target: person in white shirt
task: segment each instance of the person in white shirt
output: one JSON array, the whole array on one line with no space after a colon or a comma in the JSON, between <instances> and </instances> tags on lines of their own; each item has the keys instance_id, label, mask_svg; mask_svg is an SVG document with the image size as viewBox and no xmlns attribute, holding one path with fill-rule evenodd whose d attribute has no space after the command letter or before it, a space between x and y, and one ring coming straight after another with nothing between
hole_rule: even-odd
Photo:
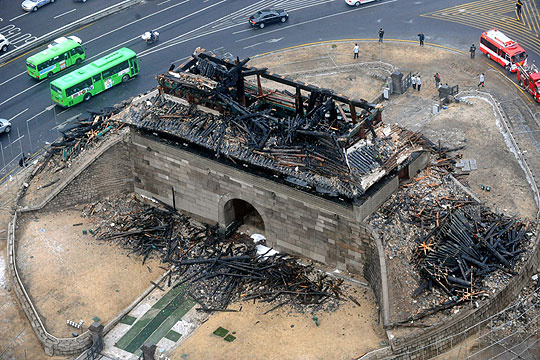
<instances>
[{"instance_id":1,"label":"person in white shirt","mask_svg":"<svg viewBox=\"0 0 540 360\"><path fill-rule=\"evenodd\" d=\"M484 73L481 73L480 76L480 81L478 85L477 86L478 88L481 84L482 87L485 87L484 81L485 81Z\"/></svg>"},{"instance_id":2,"label":"person in white shirt","mask_svg":"<svg viewBox=\"0 0 540 360\"><path fill-rule=\"evenodd\" d=\"M353 50L354 52L354 59L357 59L359 55L359 47L356 43Z\"/></svg>"},{"instance_id":3,"label":"person in white shirt","mask_svg":"<svg viewBox=\"0 0 540 360\"><path fill-rule=\"evenodd\" d=\"M411 78L411 83L414 90L416 90L416 76L414 73Z\"/></svg>"},{"instance_id":4,"label":"person in white shirt","mask_svg":"<svg viewBox=\"0 0 540 360\"><path fill-rule=\"evenodd\" d=\"M420 91L422 83L421 77L418 75L417 74L416 82L417 86L417 90Z\"/></svg>"}]
</instances>

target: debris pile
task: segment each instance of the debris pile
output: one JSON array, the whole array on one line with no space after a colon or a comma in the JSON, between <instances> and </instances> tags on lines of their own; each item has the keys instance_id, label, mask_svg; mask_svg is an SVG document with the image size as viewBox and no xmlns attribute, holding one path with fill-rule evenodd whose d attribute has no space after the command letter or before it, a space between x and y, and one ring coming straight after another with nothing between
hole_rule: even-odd
<instances>
[{"instance_id":1,"label":"debris pile","mask_svg":"<svg viewBox=\"0 0 540 360\"><path fill-rule=\"evenodd\" d=\"M496 290L501 289L514 274L518 273L532 246L535 233L535 223L495 213L477 202L452 180L450 175L455 169L456 159L436 147L430 165L409 183L405 183L368 221L377 230L383 242L389 268L390 285L400 301L395 312L397 323L404 324L469 301L492 295Z\"/></svg>"},{"instance_id":2,"label":"debris pile","mask_svg":"<svg viewBox=\"0 0 540 360\"><path fill-rule=\"evenodd\" d=\"M456 297L456 301L463 300L470 300L490 290L483 285L483 280L496 270L500 270L512 275L517 274L514 270L516 263L524 252L523 243L527 242L532 234L528 233L530 225L513 218L493 213L483 206L479 205L469 205L455 210L451 210L430 233L420 235L414 259L416 267L421 275L425 280L413 294L414 297L426 289L431 289L434 285L438 286L449 296Z\"/></svg>"},{"instance_id":3,"label":"debris pile","mask_svg":"<svg viewBox=\"0 0 540 360\"><path fill-rule=\"evenodd\" d=\"M113 108L107 108L99 112L89 111L89 117L75 121L74 123L76 126L62 132L62 139L51 144L52 153L61 154L63 161L66 161L94 142L100 139L111 130L116 128L120 125L111 120L111 116L119 112L119 109Z\"/></svg>"},{"instance_id":4,"label":"debris pile","mask_svg":"<svg viewBox=\"0 0 540 360\"><path fill-rule=\"evenodd\" d=\"M255 299L266 302L276 301L277 305L269 311L288 303L301 306L310 305L320 306L342 298L340 286L342 282L317 273L311 266L300 265L290 256L277 253L269 249L261 253L250 238L245 235L237 234L229 238L220 237L215 229L208 226L203 226L163 204L159 207L150 206L133 195L129 198L115 198L102 202L88 205L83 211L84 215L94 218L99 227L92 232L98 240L113 241L143 258L143 264L149 256L157 255L172 271L168 279L169 287L174 283L173 278L179 279L173 286L185 286L187 294L200 304L200 311L226 311L229 304L233 301Z\"/></svg>"},{"instance_id":5,"label":"debris pile","mask_svg":"<svg viewBox=\"0 0 540 360\"><path fill-rule=\"evenodd\" d=\"M156 134L160 137L219 158L246 169L260 170L290 185L331 197L342 197L353 200L363 194L369 187L403 164L416 152L424 150L421 135L393 125L386 125L381 120L381 107L362 100L354 100L314 86L245 65L249 59L232 63L204 53L196 54L179 70L157 76L160 93L153 101L133 106L114 119L132 126L149 135ZM265 90L260 84L261 77L290 86L296 92ZM257 76L256 82L243 79L250 76Z\"/></svg>"}]
</instances>

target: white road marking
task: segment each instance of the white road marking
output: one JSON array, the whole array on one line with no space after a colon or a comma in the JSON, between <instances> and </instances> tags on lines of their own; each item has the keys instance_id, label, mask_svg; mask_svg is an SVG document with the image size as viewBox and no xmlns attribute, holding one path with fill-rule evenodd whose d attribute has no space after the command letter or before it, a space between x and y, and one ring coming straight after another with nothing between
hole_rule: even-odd
<instances>
[{"instance_id":1,"label":"white road marking","mask_svg":"<svg viewBox=\"0 0 540 360\"><path fill-rule=\"evenodd\" d=\"M202 9L190 14L157 28L155 29L157 30L174 23L182 20L186 18L194 15L204 10L209 9L227 0L223 0L215 4ZM119 47L140 37L138 35L137 37L130 39L97 54L87 59L90 60L96 58L105 53L107 53L114 49ZM25 89L1 102L0 106L10 101L20 95L39 85L45 82L40 82ZM158 12L154 13L155 14L168 9L168 7ZM88 43L98 38L93 39L85 42ZM180 3L182 4L190 0L186 0ZM120 27L113 31L123 28ZM179 4L171 6L172 7L179 5ZM140 19L141 21L144 17ZM114 31L108 32L110 33Z\"/></svg>"},{"instance_id":2,"label":"white road marking","mask_svg":"<svg viewBox=\"0 0 540 360\"><path fill-rule=\"evenodd\" d=\"M139 19L123 25L101 35L89 40L85 42L87 44L97 40L112 33L143 20L175 7L183 4L190 1L191 0L186 0L179 3L168 7L151 14L145 16Z\"/></svg>"},{"instance_id":3,"label":"white road marking","mask_svg":"<svg viewBox=\"0 0 540 360\"><path fill-rule=\"evenodd\" d=\"M201 9L200 9L185 16L156 28L156 30L158 30L165 27L177 22L180 21L204 11L211 9L211 8L220 4L227 1L228 0L222 0L218 2ZM138 55L138 57L141 57L154 52L156 52L149 49L141 52L142 56ZM172 39L157 45L155 48L151 49L155 49L159 52L159 47L163 44L163 45L169 42L175 40L173 39ZM181 35L182 36L186 34Z\"/></svg>"},{"instance_id":4,"label":"white road marking","mask_svg":"<svg viewBox=\"0 0 540 360\"><path fill-rule=\"evenodd\" d=\"M259 5L270 6L267 0L263 0L239 10L238 10L233 13L226 15L221 18L199 27L160 44L144 53L143 56L151 54L168 48L174 46L209 35L239 26L245 26L246 22L243 20L246 16L248 10L255 6L260 9ZM306 6L305 5L297 8L291 9L288 13L308 7L315 6L334 1L336 0L328 0ZM187 35L208 27L215 30L208 31L186 38L182 38ZM272 7L278 7L283 5L281 4L289 4L288 0L279 0L281 1L272 2ZM297 4L304 4L303 0L299 0ZM238 32L249 31L253 29L247 29ZM168 43L170 45L163 46Z\"/></svg>"},{"instance_id":5,"label":"white road marking","mask_svg":"<svg viewBox=\"0 0 540 360\"><path fill-rule=\"evenodd\" d=\"M28 108L26 108L26 109L13 116L9 119L11 121L15 118L28 110Z\"/></svg>"},{"instance_id":6,"label":"white road marking","mask_svg":"<svg viewBox=\"0 0 540 360\"><path fill-rule=\"evenodd\" d=\"M27 88L14 95L0 103L0 106L4 104L18 96L21 95L26 92L33 88L42 84L44 84L44 82L40 82Z\"/></svg>"},{"instance_id":7,"label":"white road marking","mask_svg":"<svg viewBox=\"0 0 540 360\"><path fill-rule=\"evenodd\" d=\"M158 6L169 2L172 0L166 0L157 4Z\"/></svg>"},{"instance_id":8,"label":"white road marking","mask_svg":"<svg viewBox=\"0 0 540 360\"><path fill-rule=\"evenodd\" d=\"M244 47L242 48L245 49L246 49L254 47L265 43L264 41L262 42L257 43Z\"/></svg>"},{"instance_id":9,"label":"white road marking","mask_svg":"<svg viewBox=\"0 0 540 360\"><path fill-rule=\"evenodd\" d=\"M355 11L360 11L372 7L379 6L398 1L399 0L391 0L371 5L364 6L359 8L340 12L312 19L286 26L282 26L273 30L243 38L235 41L240 42L248 40L265 35L286 29L288 29L302 25L325 19L343 15L345 14L349 14Z\"/></svg>"},{"instance_id":10,"label":"white road marking","mask_svg":"<svg viewBox=\"0 0 540 360\"><path fill-rule=\"evenodd\" d=\"M80 113L78 114L73 116L69 118L63 122L53 127L51 130L55 130L58 129L63 128L70 122L74 120L79 116L82 114Z\"/></svg>"},{"instance_id":11,"label":"white road marking","mask_svg":"<svg viewBox=\"0 0 540 360\"><path fill-rule=\"evenodd\" d=\"M26 12L25 13L17 16L9 20L10 21L12 21L27 15L30 13Z\"/></svg>"},{"instance_id":12,"label":"white road marking","mask_svg":"<svg viewBox=\"0 0 540 360\"><path fill-rule=\"evenodd\" d=\"M76 9L71 9L73 10L70 10L66 12L53 17L55 19L68 14L74 11L76 11Z\"/></svg>"},{"instance_id":13,"label":"white road marking","mask_svg":"<svg viewBox=\"0 0 540 360\"><path fill-rule=\"evenodd\" d=\"M182 62L190 58L192 56L188 56L181 58L177 60L173 61L173 63Z\"/></svg>"},{"instance_id":14,"label":"white road marking","mask_svg":"<svg viewBox=\"0 0 540 360\"><path fill-rule=\"evenodd\" d=\"M17 75L14 76L8 79L1 83L0 82L0 86L20 76L27 73L26 71L24 72L22 72Z\"/></svg>"},{"instance_id":15,"label":"white road marking","mask_svg":"<svg viewBox=\"0 0 540 360\"><path fill-rule=\"evenodd\" d=\"M28 122L32 120L38 116L48 111L50 111L50 109L46 108L40 112L32 117L26 120Z\"/></svg>"},{"instance_id":16,"label":"white road marking","mask_svg":"<svg viewBox=\"0 0 540 360\"><path fill-rule=\"evenodd\" d=\"M57 116L62 114L72 109L70 108L66 108L68 109L65 109L60 112L56 114Z\"/></svg>"}]
</instances>

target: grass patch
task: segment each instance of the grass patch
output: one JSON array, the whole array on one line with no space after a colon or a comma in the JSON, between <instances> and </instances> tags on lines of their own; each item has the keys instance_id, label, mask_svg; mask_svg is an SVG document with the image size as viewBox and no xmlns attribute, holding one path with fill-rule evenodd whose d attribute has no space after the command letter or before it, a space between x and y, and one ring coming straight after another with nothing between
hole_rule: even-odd
<instances>
[{"instance_id":1,"label":"grass patch","mask_svg":"<svg viewBox=\"0 0 540 360\"><path fill-rule=\"evenodd\" d=\"M221 327L219 327L212 333L214 334L221 337L224 337L229 331Z\"/></svg>"},{"instance_id":2,"label":"grass patch","mask_svg":"<svg viewBox=\"0 0 540 360\"><path fill-rule=\"evenodd\" d=\"M174 342L178 341L182 335L179 333L173 330L171 330L165 335L165 339L166 338Z\"/></svg>"},{"instance_id":3,"label":"grass patch","mask_svg":"<svg viewBox=\"0 0 540 360\"><path fill-rule=\"evenodd\" d=\"M136 321L136 318L132 316L128 315L125 315L120 321L120 323L124 324L131 325Z\"/></svg>"}]
</instances>

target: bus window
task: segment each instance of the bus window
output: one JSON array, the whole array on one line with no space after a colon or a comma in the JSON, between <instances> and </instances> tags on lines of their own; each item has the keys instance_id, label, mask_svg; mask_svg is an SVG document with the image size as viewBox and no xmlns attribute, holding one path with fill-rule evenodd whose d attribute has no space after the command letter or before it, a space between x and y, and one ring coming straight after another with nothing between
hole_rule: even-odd
<instances>
[{"instance_id":1,"label":"bus window","mask_svg":"<svg viewBox=\"0 0 540 360\"><path fill-rule=\"evenodd\" d=\"M56 93L62 94L62 90L59 88L51 84L50 86L52 90L58 92Z\"/></svg>"},{"instance_id":2,"label":"bus window","mask_svg":"<svg viewBox=\"0 0 540 360\"><path fill-rule=\"evenodd\" d=\"M95 83L101 81L101 74L96 74L98 75L94 75L92 78L94 84Z\"/></svg>"}]
</instances>

